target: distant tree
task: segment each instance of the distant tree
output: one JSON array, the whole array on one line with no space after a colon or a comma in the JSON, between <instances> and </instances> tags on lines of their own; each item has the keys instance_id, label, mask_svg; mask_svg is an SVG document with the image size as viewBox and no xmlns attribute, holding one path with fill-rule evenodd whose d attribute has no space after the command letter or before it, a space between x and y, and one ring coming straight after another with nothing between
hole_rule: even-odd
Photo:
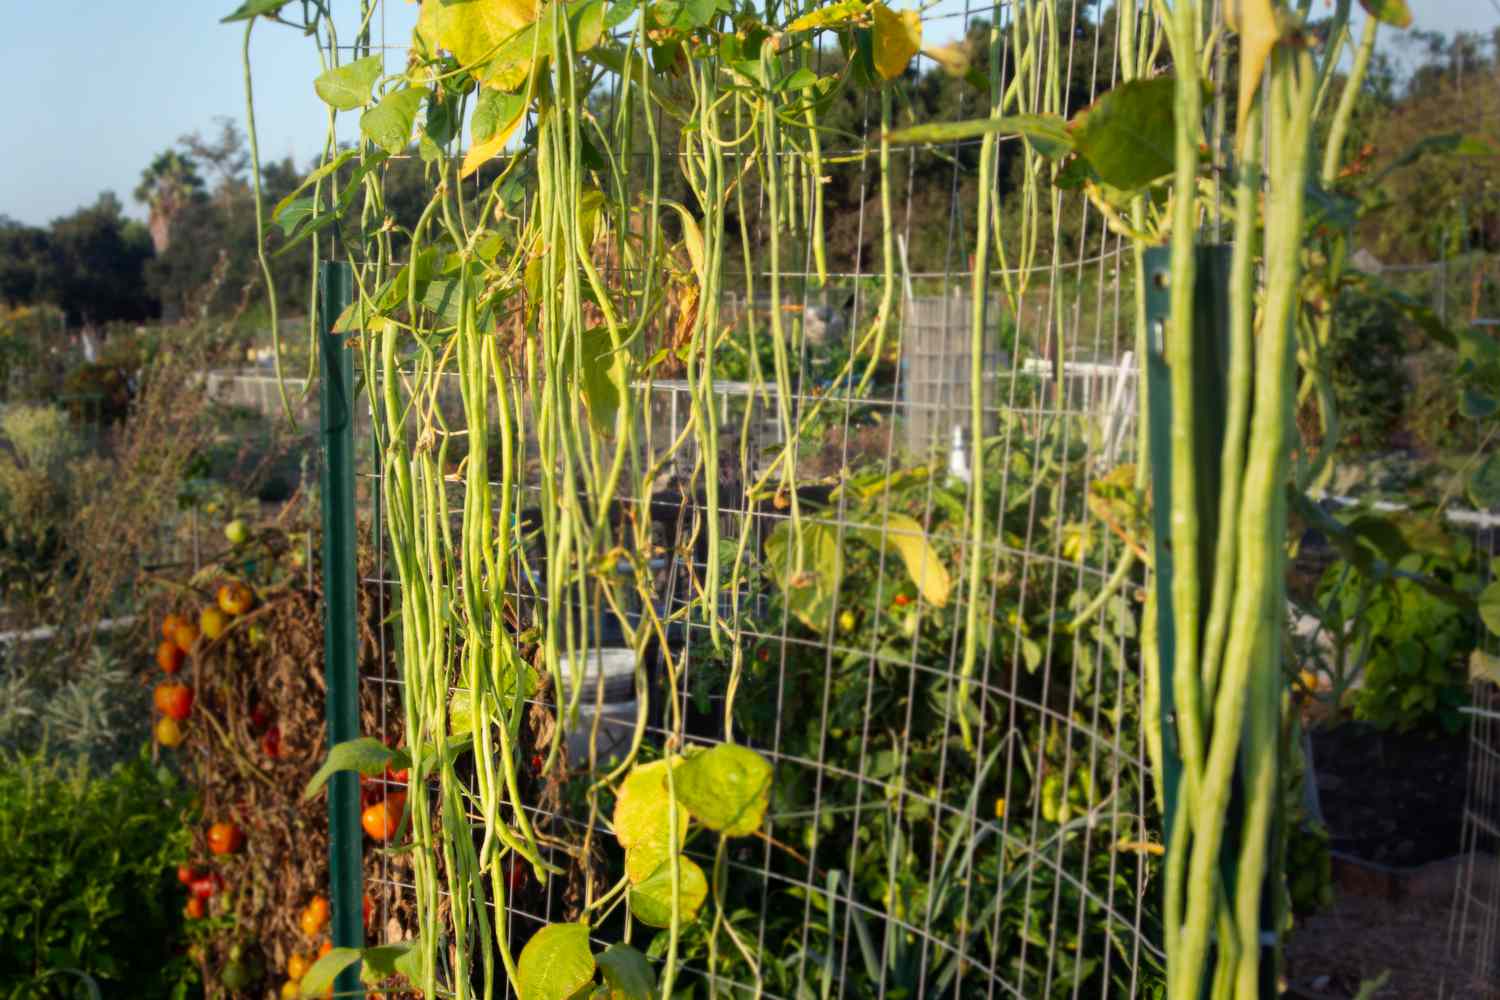
<instances>
[{"instance_id":1,"label":"distant tree","mask_svg":"<svg viewBox=\"0 0 1500 1000\"><path fill-rule=\"evenodd\" d=\"M0 215L0 301L11 306L28 305L48 300L48 288L56 280L58 263L55 246L47 229L32 227Z\"/></svg>"},{"instance_id":2,"label":"distant tree","mask_svg":"<svg viewBox=\"0 0 1500 1000\"><path fill-rule=\"evenodd\" d=\"M178 143L196 163L203 165L217 177L215 192L221 192L242 185L250 159L245 135L231 117L221 116L215 119L219 130L216 138L208 139L196 130L179 138Z\"/></svg>"},{"instance_id":3,"label":"distant tree","mask_svg":"<svg viewBox=\"0 0 1500 1000\"><path fill-rule=\"evenodd\" d=\"M134 192L135 200L148 206L149 212L148 226L156 254L163 254L171 244L173 224L191 202L202 195L204 186L193 159L175 150L168 150L159 154L143 172L140 182Z\"/></svg>"},{"instance_id":4,"label":"distant tree","mask_svg":"<svg viewBox=\"0 0 1500 1000\"><path fill-rule=\"evenodd\" d=\"M156 316L159 306L146 287L143 269L152 256L152 239L144 226L125 217L119 200L110 190L100 194L95 204L53 221L50 236L55 249L57 265L56 280L49 283L48 298L65 311L70 323L91 326L116 320L139 321Z\"/></svg>"}]
</instances>

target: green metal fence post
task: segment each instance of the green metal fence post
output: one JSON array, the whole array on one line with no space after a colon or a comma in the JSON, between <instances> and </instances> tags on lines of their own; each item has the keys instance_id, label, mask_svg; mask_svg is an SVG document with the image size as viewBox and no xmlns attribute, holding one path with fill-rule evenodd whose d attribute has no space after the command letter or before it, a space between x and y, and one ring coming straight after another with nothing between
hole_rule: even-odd
<instances>
[{"instance_id":1,"label":"green metal fence post","mask_svg":"<svg viewBox=\"0 0 1500 1000\"><path fill-rule=\"evenodd\" d=\"M323 262L319 269L318 327L321 362L320 400L322 461L320 467L325 615L326 710L329 747L359 736L356 538L354 483L354 386L352 353L332 330L335 320L353 299L353 274L346 262ZM364 944L362 904L362 839L360 826L358 774L346 771L334 773L328 785L329 827L329 864L332 942L336 947L361 948ZM337 995L362 995L357 965L342 973L334 984Z\"/></svg>"}]
</instances>

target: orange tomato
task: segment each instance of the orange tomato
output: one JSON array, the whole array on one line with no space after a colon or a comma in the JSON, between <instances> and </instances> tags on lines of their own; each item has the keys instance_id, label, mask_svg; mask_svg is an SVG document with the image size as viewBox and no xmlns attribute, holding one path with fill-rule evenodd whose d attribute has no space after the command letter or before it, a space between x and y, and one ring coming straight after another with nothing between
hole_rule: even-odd
<instances>
[{"instance_id":1,"label":"orange tomato","mask_svg":"<svg viewBox=\"0 0 1500 1000\"><path fill-rule=\"evenodd\" d=\"M405 803L405 796L397 792L363 810L361 820L364 831L372 839L378 842L386 842L398 832Z\"/></svg>"},{"instance_id":2,"label":"orange tomato","mask_svg":"<svg viewBox=\"0 0 1500 1000\"><path fill-rule=\"evenodd\" d=\"M191 653L200 635L198 627L190 622L182 622L174 632L172 639L183 653Z\"/></svg>"},{"instance_id":3,"label":"orange tomato","mask_svg":"<svg viewBox=\"0 0 1500 1000\"><path fill-rule=\"evenodd\" d=\"M203 899L194 895L187 902L184 908L184 915L189 919L200 919L205 916L206 908L205 903Z\"/></svg>"},{"instance_id":4,"label":"orange tomato","mask_svg":"<svg viewBox=\"0 0 1500 1000\"><path fill-rule=\"evenodd\" d=\"M302 912L300 919L300 925L303 933L309 937L318 937L328 922L330 912L329 901L323 895L317 895L312 898Z\"/></svg>"},{"instance_id":5,"label":"orange tomato","mask_svg":"<svg viewBox=\"0 0 1500 1000\"><path fill-rule=\"evenodd\" d=\"M163 715L178 722L184 721L190 715L193 702L193 690L186 685L174 682L157 685L153 693L154 705Z\"/></svg>"},{"instance_id":6,"label":"orange tomato","mask_svg":"<svg viewBox=\"0 0 1500 1000\"><path fill-rule=\"evenodd\" d=\"M184 654L172 639L166 639L159 644L156 654L156 662L161 669L169 675L174 674L180 670L184 659Z\"/></svg>"},{"instance_id":7,"label":"orange tomato","mask_svg":"<svg viewBox=\"0 0 1500 1000\"><path fill-rule=\"evenodd\" d=\"M298 953L293 953L288 960L287 969L287 975L291 981L300 981L312 963L305 957Z\"/></svg>"},{"instance_id":8,"label":"orange tomato","mask_svg":"<svg viewBox=\"0 0 1500 1000\"><path fill-rule=\"evenodd\" d=\"M239 850L243 843L243 833L239 827L232 822L220 821L211 825L207 834L208 845L211 852L216 855L224 855L234 853Z\"/></svg>"},{"instance_id":9,"label":"orange tomato","mask_svg":"<svg viewBox=\"0 0 1500 1000\"><path fill-rule=\"evenodd\" d=\"M174 613L168 613L162 621L161 630L164 638L170 640L173 638L178 627L185 623L184 619Z\"/></svg>"},{"instance_id":10,"label":"orange tomato","mask_svg":"<svg viewBox=\"0 0 1500 1000\"><path fill-rule=\"evenodd\" d=\"M301 996L301 992L299 984L296 980L289 980L283 983L280 992L280 997L284 1000L298 1000Z\"/></svg>"},{"instance_id":11,"label":"orange tomato","mask_svg":"<svg viewBox=\"0 0 1500 1000\"><path fill-rule=\"evenodd\" d=\"M320 958L329 953L334 948L330 939L324 939L319 949L318 954Z\"/></svg>"},{"instance_id":12,"label":"orange tomato","mask_svg":"<svg viewBox=\"0 0 1500 1000\"><path fill-rule=\"evenodd\" d=\"M236 581L222 585L217 592L217 601L220 608L224 613L233 616L242 614L249 610L254 600L253 591L244 583Z\"/></svg>"}]
</instances>

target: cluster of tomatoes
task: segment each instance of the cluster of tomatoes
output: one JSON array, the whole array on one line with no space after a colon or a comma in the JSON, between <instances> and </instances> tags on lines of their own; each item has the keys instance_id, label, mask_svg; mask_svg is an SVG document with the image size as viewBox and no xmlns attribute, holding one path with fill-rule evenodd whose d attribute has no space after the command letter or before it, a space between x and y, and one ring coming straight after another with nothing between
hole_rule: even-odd
<instances>
[{"instance_id":1,"label":"cluster of tomatoes","mask_svg":"<svg viewBox=\"0 0 1500 1000\"><path fill-rule=\"evenodd\" d=\"M177 880L190 892L183 914L190 919L199 919L205 916L208 902L215 896L222 893L226 886L224 878L216 871L204 869L188 864L181 864L177 870ZM219 821L210 825L206 837L210 852L217 857L227 856L238 852L244 845L244 834L240 827L232 821Z\"/></svg>"},{"instance_id":2,"label":"cluster of tomatoes","mask_svg":"<svg viewBox=\"0 0 1500 1000\"><path fill-rule=\"evenodd\" d=\"M315 952L308 954L295 952L289 956L286 968L287 979L283 983L280 992L281 997L287 1000L302 996L301 981L316 960L333 949L332 940L324 935L330 918L330 907L328 899L321 895L315 895L299 915L299 927L310 942L322 939ZM362 903L364 924L368 928L372 914L372 901L367 894ZM332 996L331 984L324 996Z\"/></svg>"},{"instance_id":3,"label":"cluster of tomatoes","mask_svg":"<svg viewBox=\"0 0 1500 1000\"><path fill-rule=\"evenodd\" d=\"M191 714L194 698L193 688L177 679L188 655L192 654L201 639L215 640L225 633L233 617L246 613L254 603L253 593L246 584L234 580L220 587L216 596L216 604L203 608L196 624L175 614L165 615L161 628L163 638L156 650L156 662L168 679L155 687L153 694L154 705L160 716L154 730L156 741L164 747L174 748L187 737L183 724Z\"/></svg>"}]
</instances>

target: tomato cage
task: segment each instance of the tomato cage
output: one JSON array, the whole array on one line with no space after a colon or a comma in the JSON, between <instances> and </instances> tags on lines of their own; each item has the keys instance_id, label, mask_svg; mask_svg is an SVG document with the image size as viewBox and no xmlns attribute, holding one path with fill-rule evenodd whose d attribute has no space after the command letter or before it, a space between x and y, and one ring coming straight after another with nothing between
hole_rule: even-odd
<instances>
[{"instance_id":1,"label":"tomato cage","mask_svg":"<svg viewBox=\"0 0 1500 1000\"><path fill-rule=\"evenodd\" d=\"M1039 85L1027 106L1071 116L1112 85L1117 26L1086 4L963 6L945 1L920 14L923 51L887 90L829 90L818 170L801 138L773 151L730 148L712 170L750 177L719 204L734 206L719 277L708 283L693 256L714 239L689 183L702 168L690 130L662 115L656 149L609 150L589 167L639 205L658 155L665 245L660 264L632 260L629 211L588 222L596 281L625 305L660 297L627 346L612 346L597 299L564 321L527 305L573 274L527 276L469 327L449 303L494 294L493 285L418 273L418 259L395 255L382 270L324 264L320 286L325 518L329 607L332 742L372 736L403 756L364 778L366 800L390 794L406 813L391 847L358 836L359 782L342 772L330 784L335 942L344 948L390 946L398 962L364 953L368 983L394 995L426 981L442 996L572 997L597 977L616 996L795 997L1159 996L1164 968L1157 892L1162 830L1149 772L1140 654L1148 544L1137 450L1135 255L1079 190L1054 189L1021 139L882 143L892 126L985 114L985 77ZM343 635L356 587L375 587L396 648L360 673ZM378 732L356 733L346 710L355 676L408 706ZM377 6L343 60L385 53L388 71L402 64L396 11ZM539 380L537 328L556 322L573 341L571 390ZM420 330L409 339L358 316L394 286ZM516 169L502 207L518 225L547 207L534 198L537 161ZM610 122L637 99L606 66L591 82L593 115ZM824 44L804 53L811 77L836 79L846 56ZM602 540L585 565L555 525ZM974 172L986 155L1000 158L994 192L977 191ZM356 538L374 539L373 573L355 578ZM374 903L367 931L351 915L363 893ZM480 171L466 187L482 200L496 174ZM630 370L613 382L599 373L619 356ZM632 13L612 28L628 42Z\"/></svg>"}]
</instances>

